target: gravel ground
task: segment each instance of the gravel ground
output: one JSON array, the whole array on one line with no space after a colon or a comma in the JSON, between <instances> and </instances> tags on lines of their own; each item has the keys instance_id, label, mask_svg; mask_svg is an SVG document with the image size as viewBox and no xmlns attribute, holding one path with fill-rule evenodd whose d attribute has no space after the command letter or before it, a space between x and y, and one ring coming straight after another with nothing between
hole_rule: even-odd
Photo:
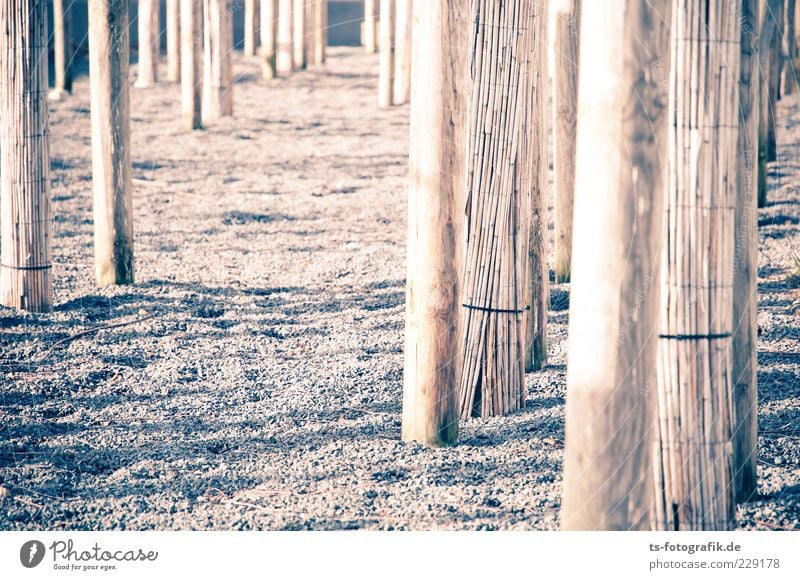
<instances>
[{"instance_id":1,"label":"gravel ground","mask_svg":"<svg viewBox=\"0 0 800 580\"><path fill-rule=\"evenodd\" d=\"M527 409L508 418L470 421L455 448L433 450L400 441L405 256L407 108L376 109L376 57L351 49L333 49L328 66L264 85L259 79L257 63L236 59L235 116L190 135L179 130L178 87L170 84L132 92L132 143L135 196L137 285L97 290L93 284L88 79L79 78L74 96L54 104L51 116L55 222L55 312L33 315L0 308L0 485L10 492L0 503L0 529L557 529L560 503L568 285L552 287L549 367L528 377ZM762 254L760 312L760 498L739 510L742 528L798 528L800 488L799 267L791 251L800 252L800 101L796 95L781 104L782 159L772 171L771 205L760 214ZM130 322L65 341L77 332Z\"/></svg>"}]
</instances>

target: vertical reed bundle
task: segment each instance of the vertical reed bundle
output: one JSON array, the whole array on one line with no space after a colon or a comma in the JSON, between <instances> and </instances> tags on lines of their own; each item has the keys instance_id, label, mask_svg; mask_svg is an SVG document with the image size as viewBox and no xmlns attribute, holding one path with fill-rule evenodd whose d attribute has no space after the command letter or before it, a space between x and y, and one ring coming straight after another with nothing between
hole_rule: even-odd
<instances>
[{"instance_id":1,"label":"vertical reed bundle","mask_svg":"<svg viewBox=\"0 0 800 580\"><path fill-rule=\"evenodd\" d=\"M553 130L555 209L555 282L568 282L570 278L571 264L574 195L578 70L580 11L580 0L559 0L555 4L553 51L555 59L553 73Z\"/></svg>"},{"instance_id":2,"label":"vertical reed bundle","mask_svg":"<svg viewBox=\"0 0 800 580\"><path fill-rule=\"evenodd\" d=\"M270 80L277 76L276 58L277 40L277 30L278 0L261 0L260 11L260 40L262 64L262 75L265 80Z\"/></svg>"},{"instance_id":3,"label":"vertical reed bundle","mask_svg":"<svg viewBox=\"0 0 800 580\"><path fill-rule=\"evenodd\" d=\"M364 21L362 31L362 43L368 53L373 53L377 51L377 17L376 8L378 0L364 0Z\"/></svg>"},{"instance_id":4,"label":"vertical reed bundle","mask_svg":"<svg viewBox=\"0 0 800 580\"><path fill-rule=\"evenodd\" d=\"M734 519L731 449L732 390L731 359L733 300L732 284L734 227L737 178L741 20L738 0L674 0L672 63L670 79L670 182L666 208L667 236L662 253L662 295L658 382L659 444L655 451L655 528L671 530L729 529Z\"/></svg>"},{"instance_id":5,"label":"vertical reed bundle","mask_svg":"<svg viewBox=\"0 0 800 580\"><path fill-rule=\"evenodd\" d=\"M54 69L54 86L48 97L55 100L62 98L63 94L72 92L72 62L73 58L72 35L72 0L53 0L52 4Z\"/></svg>"},{"instance_id":6,"label":"vertical reed bundle","mask_svg":"<svg viewBox=\"0 0 800 580\"><path fill-rule=\"evenodd\" d=\"M204 61L203 104L202 117L204 122L233 114L232 52L233 48L233 23L230 8L230 0L205 0L204 9Z\"/></svg>"},{"instance_id":7,"label":"vertical reed bundle","mask_svg":"<svg viewBox=\"0 0 800 580\"><path fill-rule=\"evenodd\" d=\"M259 32L258 27L260 18L259 11L259 4L258 0L245 0L244 5L244 29L243 52L244 56L255 56L257 52L259 36Z\"/></svg>"},{"instance_id":8,"label":"vertical reed bundle","mask_svg":"<svg viewBox=\"0 0 800 580\"><path fill-rule=\"evenodd\" d=\"M181 16L181 93L182 127L187 130L196 130L202 128L202 89L203 77L202 73L203 43L203 29L202 0L180 0Z\"/></svg>"},{"instance_id":9,"label":"vertical reed bundle","mask_svg":"<svg viewBox=\"0 0 800 580\"><path fill-rule=\"evenodd\" d=\"M181 68L181 45L180 0L167 0L166 12L167 34L167 79L171 82L180 82Z\"/></svg>"},{"instance_id":10,"label":"vertical reed bundle","mask_svg":"<svg viewBox=\"0 0 800 580\"><path fill-rule=\"evenodd\" d=\"M460 412L462 417L506 414L523 406L525 399L524 366L525 339L523 314L528 308L527 278L528 239L531 211L531 182L519 183L531 177L520 173L520 161L538 147L527 139L531 121L531 71L534 63L535 31L539 29L535 20L535 0L471 0L472 19L471 92L468 106L467 217L468 238L463 291L463 366L460 384Z\"/></svg>"},{"instance_id":11,"label":"vertical reed bundle","mask_svg":"<svg viewBox=\"0 0 800 580\"><path fill-rule=\"evenodd\" d=\"M464 237L466 134L467 41L469 0L443 0L433 3L415 2L413 59L420 65L414 67L411 82L411 106L408 247L402 436L405 441L416 441L435 446L451 444L456 441L458 430L459 323L460 267Z\"/></svg>"},{"instance_id":12,"label":"vertical reed bundle","mask_svg":"<svg viewBox=\"0 0 800 580\"><path fill-rule=\"evenodd\" d=\"M307 0L294 0L293 11L293 51L292 55L294 68L300 70L306 68L306 42L305 38L307 22L306 23Z\"/></svg>"},{"instance_id":13,"label":"vertical reed bundle","mask_svg":"<svg viewBox=\"0 0 800 580\"><path fill-rule=\"evenodd\" d=\"M393 105L402 105L408 102L410 93L411 58L412 54L411 41L413 10L413 0L396 0L396 12L395 17L396 21L395 40L395 63L393 94Z\"/></svg>"},{"instance_id":14,"label":"vertical reed bundle","mask_svg":"<svg viewBox=\"0 0 800 580\"><path fill-rule=\"evenodd\" d=\"M395 0L381 0L380 7L381 14L379 32L379 70L378 93L378 105L383 109L392 106L395 69L394 65L395 59Z\"/></svg>"},{"instance_id":15,"label":"vertical reed bundle","mask_svg":"<svg viewBox=\"0 0 800 580\"><path fill-rule=\"evenodd\" d=\"M0 148L0 249L0 290L3 306L39 312L52 308L51 247L52 230L50 196L48 108L46 98L48 86L47 55L47 2L43 0L0 0Z\"/></svg>"},{"instance_id":16,"label":"vertical reed bundle","mask_svg":"<svg viewBox=\"0 0 800 580\"><path fill-rule=\"evenodd\" d=\"M758 0L742 0L741 27L741 71L739 87L740 104L735 222L734 226L735 236L733 313L734 335L732 341L732 374L734 389L733 422L733 468L736 501L746 501L755 494L757 485L756 453L757 439L757 334L756 314L757 296L757 248L758 244L756 203L757 171L758 111L759 75L757 54Z\"/></svg>"},{"instance_id":17,"label":"vertical reed bundle","mask_svg":"<svg viewBox=\"0 0 800 580\"><path fill-rule=\"evenodd\" d=\"M279 0L278 11L277 38L277 52L276 67L278 75L283 76L290 74L294 71L294 52L293 48L294 28L293 9L295 0Z\"/></svg>"},{"instance_id":18,"label":"vertical reed bundle","mask_svg":"<svg viewBox=\"0 0 800 580\"><path fill-rule=\"evenodd\" d=\"M548 146L549 93L548 82L547 43L548 17L546 3L540 3L533 8L537 11L535 17L538 28L534 33L534 65L531 70L530 111L527 137L529 142L521 149L530 153L521 157L519 168L523 181L528 181L531 192L531 217L528 246L528 279L526 283L530 308L525 314L525 372L538 371L547 363L547 318L549 303L548 227L547 203L549 187Z\"/></svg>"},{"instance_id":19,"label":"vertical reed bundle","mask_svg":"<svg viewBox=\"0 0 800 580\"><path fill-rule=\"evenodd\" d=\"M565 463L561 525L564 530L641 530L649 528L652 493L651 464L655 409L653 388L657 367L658 285L663 200L667 187L667 85L657 71L670 65L669 25L672 0L608 0L604 2L582 1L576 189L567 391Z\"/></svg>"},{"instance_id":20,"label":"vertical reed bundle","mask_svg":"<svg viewBox=\"0 0 800 580\"><path fill-rule=\"evenodd\" d=\"M130 104L128 78L129 66L129 12L128 0L89 0L90 69L91 99L94 239L96 280L99 286L134 283L134 276L130 143Z\"/></svg>"},{"instance_id":21,"label":"vertical reed bundle","mask_svg":"<svg viewBox=\"0 0 800 580\"><path fill-rule=\"evenodd\" d=\"M138 9L138 63L136 87L141 88L147 88L158 82L158 66L160 58L160 43L159 0L139 0Z\"/></svg>"}]
</instances>

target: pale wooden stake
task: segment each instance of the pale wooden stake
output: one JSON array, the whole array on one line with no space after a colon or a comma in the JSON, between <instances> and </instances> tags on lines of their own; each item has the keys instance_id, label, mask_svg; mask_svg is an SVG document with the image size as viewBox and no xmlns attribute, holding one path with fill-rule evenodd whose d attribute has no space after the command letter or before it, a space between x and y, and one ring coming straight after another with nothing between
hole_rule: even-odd
<instances>
[{"instance_id":1,"label":"pale wooden stake","mask_svg":"<svg viewBox=\"0 0 800 580\"><path fill-rule=\"evenodd\" d=\"M138 57L137 80L134 86L138 88L147 88L158 82L158 66L160 58L160 33L158 0L139 0L138 9Z\"/></svg>"},{"instance_id":2,"label":"pale wooden stake","mask_svg":"<svg viewBox=\"0 0 800 580\"><path fill-rule=\"evenodd\" d=\"M364 20L362 28L362 43L367 53L373 53L377 51L377 16L376 9L378 0L364 0Z\"/></svg>"},{"instance_id":3,"label":"pale wooden stake","mask_svg":"<svg viewBox=\"0 0 800 580\"><path fill-rule=\"evenodd\" d=\"M784 27L784 0L776 4L774 12L775 30L770 51L768 88L769 92L769 110L767 134L767 162L777 161L777 135L776 126L777 104L781 97L781 73L783 66L783 55L782 51Z\"/></svg>"},{"instance_id":4,"label":"pale wooden stake","mask_svg":"<svg viewBox=\"0 0 800 580\"><path fill-rule=\"evenodd\" d=\"M785 9L785 22L786 26L785 33L783 37L783 49L785 58L783 63L782 72L782 90L785 95L793 94L796 90L796 79L795 68L797 53L797 46L795 26L796 6L795 0L786 0Z\"/></svg>"},{"instance_id":5,"label":"pale wooden stake","mask_svg":"<svg viewBox=\"0 0 800 580\"><path fill-rule=\"evenodd\" d=\"M301 70L307 67L306 55L306 0L294 0L293 12L293 65L296 70Z\"/></svg>"},{"instance_id":6,"label":"pale wooden stake","mask_svg":"<svg viewBox=\"0 0 800 580\"><path fill-rule=\"evenodd\" d=\"M526 284L530 309L524 313L525 337L525 372L531 372L541 370L547 364L547 326L550 291L548 256L548 201L550 188L548 139L549 129L548 122L551 117L549 109L550 96L546 45L548 15L544 10L547 4L541 3L541 18L537 15L537 23L543 27L534 38L545 44L537 45L534 57L536 61L532 71L531 109L529 145L522 148L529 154L521 156L520 173L526 176L532 190L531 201L531 215L528 244L528 267Z\"/></svg>"},{"instance_id":7,"label":"pale wooden stake","mask_svg":"<svg viewBox=\"0 0 800 580\"><path fill-rule=\"evenodd\" d=\"M555 282L569 282L571 267L572 235L574 196L576 129L580 11L580 0L559 0L553 4L555 11L553 49L554 54L553 85L553 155L555 202L554 236L555 244Z\"/></svg>"},{"instance_id":8,"label":"pale wooden stake","mask_svg":"<svg viewBox=\"0 0 800 580\"><path fill-rule=\"evenodd\" d=\"M379 74L378 105L382 108L387 108L392 106L393 97L395 48L394 41L395 23L395 0L380 0L380 9L381 13L379 35Z\"/></svg>"},{"instance_id":9,"label":"pale wooden stake","mask_svg":"<svg viewBox=\"0 0 800 580\"><path fill-rule=\"evenodd\" d=\"M651 464L654 425L658 311L659 244L667 179L667 84L657 71L670 71L669 25L672 0L607 0L603 2L582 1L580 54L575 211L567 382L566 439L561 527L565 530L648 530L653 486Z\"/></svg>"},{"instance_id":10,"label":"pale wooden stake","mask_svg":"<svg viewBox=\"0 0 800 580\"><path fill-rule=\"evenodd\" d=\"M202 128L203 44L203 0L180 0L181 16L181 84L182 106L182 127L187 130L196 130Z\"/></svg>"},{"instance_id":11,"label":"pale wooden stake","mask_svg":"<svg viewBox=\"0 0 800 580\"><path fill-rule=\"evenodd\" d=\"M279 0L277 40L277 75L284 76L291 74L294 70L294 56L293 45L294 29L293 8L295 0Z\"/></svg>"},{"instance_id":12,"label":"pale wooden stake","mask_svg":"<svg viewBox=\"0 0 800 580\"><path fill-rule=\"evenodd\" d=\"M662 249L662 285L658 383L659 439L654 462L655 498L653 528L665 530L722 530L731 528L735 519L731 452L733 392L731 369L731 350L733 327L733 261L738 145L741 25L740 0L675 0L673 26L673 59L670 76L670 184L666 207L667 228Z\"/></svg>"},{"instance_id":13,"label":"pale wooden stake","mask_svg":"<svg viewBox=\"0 0 800 580\"><path fill-rule=\"evenodd\" d=\"M230 8L230 0L205 0L204 9L204 60L202 120L204 124L219 117L229 116L233 114L232 51L233 23Z\"/></svg>"},{"instance_id":14,"label":"pale wooden stake","mask_svg":"<svg viewBox=\"0 0 800 580\"><path fill-rule=\"evenodd\" d=\"M260 46L262 62L262 75L265 80L270 80L277 76L276 62L277 42L277 32L278 0L261 0L260 11Z\"/></svg>"},{"instance_id":15,"label":"pale wooden stake","mask_svg":"<svg viewBox=\"0 0 800 580\"><path fill-rule=\"evenodd\" d=\"M72 0L53 0L53 41L54 63L54 86L48 97L53 100L58 100L66 93L72 93L72 62L73 58L72 33Z\"/></svg>"},{"instance_id":16,"label":"pale wooden stake","mask_svg":"<svg viewBox=\"0 0 800 580\"><path fill-rule=\"evenodd\" d=\"M756 209L757 199L758 111L759 80L758 61L758 0L742 0L741 69L739 91L740 103L735 224L733 319L735 330L732 345L732 371L734 394L733 419L733 470L736 501L748 501L756 493L757 483L756 449L757 445L757 326L756 322L758 255L757 213Z\"/></svg>"},{"instance_id":17,"label":"pale wooden stake","mask_svg":"<svg viewBox=\"0 0 800 580\"><path fill-rule=\"evenodd\" d=\"M259 0L244 0L244 37L243 56L254 57L257 53L259 34L258 26L260 18L259 9Z\"/></svg>"},{"instance_id":18,"label":"pale wooden stake","mask_svg":"<svg viewBox=\"0 0 800 580\"><path fill-rule=\"evenodd\" d=\"M171 82L180 82L181 68L181 37L180 4L181 0L167 0L166 10L167 38L167 79Z\"/></svg>"},{"instance_id":19,"label":"pale wooden stake","mask_svg":"<svg viewBox=\"0 0 800 580\"><path fill-rule=\"evenodd\" d=\"M50 196L48 107L47 103L48 79L47 3L41 0L0 0L0 121L0 292L4 306L38 312L50 311L52 307L52 262L51 247L52 229Z\"/></svg>"},{"instance_id":20,"label":"pale wooden stake","mask_svg":"<svg viewBox=\"0 0 800 580\"><path fill-rule=\"evenodd\" d=\"M313 64L320 65L325 63L326 57L328 18L328 0L312 0L313 16L313 50L310 59Z\"/></svg>"},{"instance_id":21,"label":"pale wooden stake","mask_svg":"<svg viewBox=\"0 0 800 580\"><path fill-rule=\"evenodd\" d=\"M458 330L460 285L459 268L464 240L465 168L465 120L467 76L467 42L469 0L442 0L431 3L416 2L414 24L414 68L411 81L411 107L408 249L402 435L404 441L417 441L436 447L456 442L458 431L457 382L459 359Z\"/></svg>"},{"instance_id":22,"label":"pale wooden stake","mask_svg":"<svg viewBox=\"0 0 800 580\"><path fill-rule=\"evenodd\" d=\"M128 81L129 61L129 0L89 0L89 31L92 143L94 240L96 281L99 286L134 283L133 223L131 185L129 89Z\"/></svg>"},{"instance_id":23,"label":"pale wooden stake","mask_svg":"<svg viewBox=\"0 0 800 580\"><path fill-rule=\"evenodd\" d=\"M759 17L760 21L759 32L759 97L758 101L759 113L758 164L758 207L765 207L767 200L767 167L769 159L769 133L771 108L770 78L771 64L774 53L772 49L774 39L778 32L776 20L776 16L779 6L785 0L760 0L760 6Z\"/></svg>"},{"instance_id":24,"label":"pale wooden stake","mask_svg":"<svg viewBox=\"0 0 800 580\"><path fill-rule=\"evenodd\" d=\"M412 46L412 32L413 0L395 0L396 4L395 59L394 81L393 92L393 105L402 105L408 102L410 93L410 85Z\"/></svg>"}]
</instances>

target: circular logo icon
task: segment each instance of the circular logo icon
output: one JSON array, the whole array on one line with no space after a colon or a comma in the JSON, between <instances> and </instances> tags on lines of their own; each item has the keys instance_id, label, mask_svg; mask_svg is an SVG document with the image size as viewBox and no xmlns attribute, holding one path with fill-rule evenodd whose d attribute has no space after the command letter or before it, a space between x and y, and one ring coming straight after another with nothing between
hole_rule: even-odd
<instances>
[{"instance_id":1,"label":"circular logo icon","mask_svg":"<svg viewBox=\"0 0 800 580\"><path fill-rule=\"evenodd\" d=\"M23 544L20 550L20 560L23 566L27 568L33 568L39 565L42 561L45 555L45 547L43 543L37 540L30 540Z\"/></svg>"}]
</instances>

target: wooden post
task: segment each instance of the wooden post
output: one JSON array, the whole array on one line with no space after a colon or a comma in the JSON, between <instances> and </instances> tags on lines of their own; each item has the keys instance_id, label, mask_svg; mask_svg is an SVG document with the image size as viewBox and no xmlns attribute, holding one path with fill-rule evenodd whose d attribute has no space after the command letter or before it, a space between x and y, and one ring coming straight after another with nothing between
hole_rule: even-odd
<instances>
[{"instance_id":1,"label":"wooden post","mask_svg":"<svg viewBox=\"0 0 800 580\"><path fill-rule=\"evenodd\" d=\"M47 1L42 0L0 0L0 129L0 249L0 292L4 306L38 312L50 311L52 307L52 262L51 249L52 227L50 198L48 106L46 100L48 85Z\"/></svg>"},{"instance_id":2,"label":"wooden post","mask_svg":"<svg viewBox=\"0 0 800 580\"><path fill-rule=\"evenodd\" d=\"M528 267L526 284L530 309L524 313L525 337L525 372L531 372L541 370L547 364L547 326L550 291L548 250L549 224L548 217L549 181L548 121L551 117L549 109L550 98L546 41L548 28L548 15L543 11L540 18L537 12L537 22L544 27L535 38L544 43L536 48L536 62L532 72L531 108L529 145L522 148L530 153L521 157L520 171L532 191L528 248ZM546 8L546 3L539 3L542 8Z\"/></svg>"},{"instance_id":3,"label":"wooden post","mask_svg":"<svg viewBox=\"0 0 800 580\"><path fill-rule=\"evenodd\" d=\"M529 158L541 151L540 145L533 142L532 124L541 111L533 111L532 82L545 34L545 4L534 0L523 0L510 4L500 4L493 0L474 0L472 4L471 77L468 122L467 189L469 197L467 208L468 237L463 290L463 367L460 385L460 411L462 418L507 414L524 406L525 313L528 305L528 253L534 173Z\"/></svg>"},{"instance_id":4,"label":"wooden post","mask_svg":"<svg viewBox=\"0 0 800 580\"><path fill-rule=\"evenodd\" d=\"M277 77L276 61L277 43L277 32L278 0L261 0L260 11L260 40L262 64L262 75L265 80L269 80Z\"/></svg>"},{"instance_id":5,"label":"wooden post","mask_svg":"<svg viewBox=\"0 0 800 580\"><path fill-rule=\"evenodd\" d=\"M182 106L182 127L187 130L196 130L202 128L203 42L203 25L202 0L180 0L181 16L181 84Z\"/></svg>"},{"instance_id":6,"label":"wooden post","mask_svg":"<svg viewBox=\"0 0 800 580\"><path fill-rule=\"evenodd\" d=\"M733 266L735 203L737 198L741 19L739 0L703 0L699 2L676 0L672 34L674 59L670 76L670 185L666 206L667 226L662 251L662 288L658 387L659 437L654 466L656 489L653 528L665 530L728 530L735 522L731 448L733 395L731 353L733 328Z\"/></svg>"},{"instance_id":7,"label":"wooden post","mask_svg":"<svg viewBox=\"0 0 800 580\"><path fill-rule=\"evenodd\" d=\"M465 114L467 95L467 41L469 0L442 0L430 3L416 2L413 34L416 40L413 47L415 63L411 83L411 106L408 248L402 435L404 441L417 441L436 447L456 442L458 431L457 382L459 359L458 331L460 286L459 271L464 233L465 175Z\"/></svg>"},{"instance_id":8,"label":"wooden post","mask_svg":"<svg viewBox=\"0 0 800 580\"><path fill-rule=\"evenodd\" d=\"M770 51L768 88L769 92L769 109L767 133L767 162L777 161L777 141L776 126L777 104L781 97L781 73L783 60L782 55L784 24L784 1L777 3L774 13L775 27L775 33L772 39L772 46Z\"/></svg>"},{"instance_id":9,"label":"wooden post","mask_svg":"<svg viewBox=\"0 0 800 580\"><path fill-rule=\"evenodd\" d=\"M230 7L230 0L205 0L204 53L203 109L202 114L203 123L221 117L233 115L232 50L233 25Z\"/></svg>"},{"instance_id":10,"label":"wooden post","mask_svg":"<svg viewBox=\"0 0 800 580\"><path fill-rule=\"evenodd\" d=\"M559 0L553 4L555 10L553 50L554 55L553 84L553 154L555 201L554 237L555 241L555 280L559 283L569 281L571 268L572 236L574 197L576 129L580 11L580 0Z\"/></svg>"},{"instance_id":11,"label":"wooden post","mask_svg":"<svg viewBox=\"0 0 800 580\"><path fill-rule=\"evenodd\" d=\"M758 48L759 60L759 97L758 101L759 113L758 164L758 208L765 207L767 202L767 165L769 160L769 132L772 96L770 92L770 81L771 61L774 53L772 49L774 39L778 32L776 20L776 15L779 5L785 0L760 0L759 24L759 44Z\"/></svg>"},{"instance_id":12,"label":"wooden post","mask_svg":"<svg viewBox=\"0 0 800 580\"><path fill-rule=\"evenodd\" d=\"M672 0L608 0L602 2L582 1L576 189L567 387L565 464L561 524L563 530L648 530L653 485L651 468L657 352L659 252L663 202L667 181L667 86L659 71L670 71L669 25Z\"/></svg>"},{"instance_id":13,"label":"wooden post","mask_svg":"<svg viewBox=\"0 0 800 580\"><path fill-rule=\"evenodd\" d=\"M92 142L94 239L96 280L99 286L134 283L132 198L131 185L129 90L128 82L129 60L129 0L89 0L89 30Z\"/></svg>"},{"instance_id":14,"label":"wooden post","mask_svg":"<svg viewBox=\"0 0 800 580\"><path fill-rule=\"evenodd\" d=\"M307 64L306 57L306 42L305 38L306 32L306 0L294 0L293 13L293 65L296 70L300 70L305 69Z\"/></svg>"},{"instance_id":15,"label":"wooden post","mask_svg":"<svg viewBox=\"0 0 800 580\"><path fill-rule=\"evenodd\" d=\"M736 500L740 502L747 501L756 493L757 481L756 451L757 443L757 327L756 321L758 256L757 212L756 207L757 201L758 107L759 83L758 58L758 0L742 0L741 69L739 92L740 103L735 224L733 319L735 329L732 344L732 371L734 395L733 410L733 475Z\"/></svg>"},{"instance_id":16,"label":"wooden post","mask_svg":"<svg viewBox=\"0 0 800 580\"><path fill-rule=\"evenodd\" d=\"M797 81L795 72L795 68L797 53L797 45L795 27L796 4L795 0L786 0L785 9L785 21L786 27L783 39L784 62L782 68L782 92L786 95L793 94L796 90L796 85Z\"/></svg>"},{"instance_id":17,"label":"wooden post","mask_svg":"<svg viewBox=\"0 0 800 580\"><path fill-rule=\"evenodd\" d=\"M244 38L243 55L249 57L256 56L257 52L259 36L258 24L260 19L258 0L244 0Z\"/></svg>"},{"instance_id":18,"label":"wooden post","mask_svg":"<svg viewBox=\"0 0 800 580\"><path fill-rule=\"evenodd\" d=\"M279 0L278 24L277 39L277 75L284 76L291 74L294 70L293 32L294 22L292 13L293 11L294 0Z\"/></svg>"},{"instance_id":19,"label":"wooden post","mask_svg":"<svg viewBox=\"0 0 800 580\"><path fill-rule=\"evenodd\" d=\"M393 99L393 105L402 105L408 102L410 94L411 56L411 40L413 9L413 0L395 0L396 8L395 53Z\"/></svg>"},{"instance_id":20,"label":"wooden post","mask_svg":"<svg viewBox=\"0 0 800 580\"><path fill-rule=\"evenodd\" d=\"M394 42L395 20L395 0L380 0L380 8L381 12L379 36L379 82L378 105L382 108L392 107L393 97L395 48Z\"/></svg>"},{"instance_id":21,"label":"wooden post","mask_svg":"<svg viewBox=\"0 0 800 580\"><path fill-rule=\"evenodd\" d=\"M137 80L134 86L138 88L147 88L158 82L158 66L160 58L160 33L158 0L139 0L138 7L138 57Z\"/></svg>"},{"instance_id":22,"label":"wooden post","mask_svg":"<svg viewBox=\"0 0 800 580\"><path fill-rule=\"evenodd\" d=\"M327 38L328 16L328 0L312 0L313 18L312 22L313 36L313 49L310 58L311 62L316 65L324 64L326 57Z\"/></svg>"},{"instance_id":23,"label":"wooden post","mask_svg":"<svg viewBox=\"0 0 800 580\"><path fill-rule=\"evenodd\" d=\"M167 77L169 82L180 82L181 74L181 37L180 4L181 0L167 0L166 10L167 36Z\"/></svg>"},{"instance_id":24,"label":"wooden post","mask_svg":"<svg viewBox=\"0 0 800 580\"><path fill-rule=\"evenodd\" d=\"M72 62L73 58L72 35L72 0L53 0L53 30L54 64L54 86L48 97L53 100L58 100L66 93L72 93Z\"/></svg>"},{"instance_id":25,"label":"wooden post","mask_svg":"<svg viewBox=\"0 0 800 580\"><path fill-rule=\"evenodd\" d=\"M380 0L364 0L364 21L362 29L362 42L365 48L368 53L373 53L377 51L377 24L376 3Z\"/></svg>"}]
</instances>

